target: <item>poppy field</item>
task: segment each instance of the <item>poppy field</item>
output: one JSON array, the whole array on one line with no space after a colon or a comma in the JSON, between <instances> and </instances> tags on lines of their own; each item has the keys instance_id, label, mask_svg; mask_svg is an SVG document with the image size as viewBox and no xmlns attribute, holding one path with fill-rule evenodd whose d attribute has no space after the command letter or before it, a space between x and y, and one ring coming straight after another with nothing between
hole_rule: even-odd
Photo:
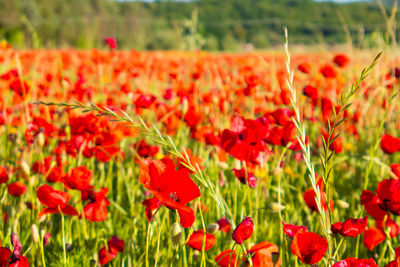
<instances>
[{"instance_id":1,"label":"poppy field","mask_svg":"<svg viewBox=\"0 0 400 267\"><path fill-rule=\"evenodd\" d=\"M165 51L145 52L118 50L114 39L109 38L110 50L16 50L2 42L0 49L0 266L235 266L388 266L400 266L399 214L400 210L400 114L399 96L400 60L395 51L342 51L303 53L291 52L287 45L279 52L226 53Z\"/></svg>"}]
</instances>

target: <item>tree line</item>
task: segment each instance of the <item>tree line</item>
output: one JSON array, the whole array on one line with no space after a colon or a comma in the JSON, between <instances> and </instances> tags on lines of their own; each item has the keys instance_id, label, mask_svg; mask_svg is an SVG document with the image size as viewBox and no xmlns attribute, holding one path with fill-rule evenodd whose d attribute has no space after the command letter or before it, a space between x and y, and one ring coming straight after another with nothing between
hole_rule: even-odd
<instances>
[{"instance_id":1,"label":"tree line","mask_svg":"<svg viewBox=\"0 0 400 267\"><path fill-rule=\"evenodd\" d=\"M103 41L105 37L115 37L120 48L144 50L153 49L184 49L235 50L250 46L260 49L272 47L283 43L282 26L288 26L292 43L308 45L317 44L338 44L350 42L354 45L368 47L377 45L384 40L387 27L385 17L376 2L337 4L329 2L316 2L309 0L205 0L178 2L172 1L137 2L129 1L101 0L0 0L0 39L4 39L16 47L50 48L59 47L91 48L104 46ZM385 5L385 11L390 17L390 5Z\"/></svg>"}]
</instances>

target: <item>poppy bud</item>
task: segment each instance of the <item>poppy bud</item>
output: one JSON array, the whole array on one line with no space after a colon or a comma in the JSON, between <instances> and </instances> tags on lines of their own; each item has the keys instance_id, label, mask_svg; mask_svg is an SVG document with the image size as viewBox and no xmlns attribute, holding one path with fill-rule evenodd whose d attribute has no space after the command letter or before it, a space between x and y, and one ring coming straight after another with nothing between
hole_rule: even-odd
<instances>
[{"instance_id":1,"label":"poppy bud","mask_svg":"<svg viewBox=\"0 0 400 267\"><path fill-rule=\"evenodd\" d=\"M5 168L6 167L0 166L0 184L7 183L9 179L9 177L7 173L7 169Z\"/></svg>"},{"instance_id":2,"label":"poppy bud","mask_svg":"<svg viewBox=\"0 0 400 267\"><path fill-rule=\"evenodd\" d=\"M271 254L271 258L273 263L273 267L274 266L278 263L280 256L279 252L272 252Z\"/></svg>"},{"instance_id":3,"label":"poppy bud","mask_svg":"<svg viewBox=\"0 0 400 267\"><path fill-rule=\"evenodd\" d=\"M281 204L274 202L270 204L270 207L273 212L279 212L285 209L285 206Z\"/></svg>"},{"instance_id":4,"label":"poppy bud","mask_svg":"<svg viewBox=\"0 0 400 267\"><path fill-rule=\"evenodd\" d=\"M199 260L201 256L199 251L198 250L194 250L193 255L193 257L194 261L198 261Z\"/></svg>"},{"instance_id":5,"label":"poppy bud","mask_svg":"<svg viewBox=\"0 0 400 267\"><path fill-rule=\"evenodd\" d=\"M208 233L212 234L216 233L219 229L219 225L216 223L212 223L208 225L206 230L207 230Z\"/></svg>"},{"instance_id":6,"label":"poppy bud","mask_svg":"<svg viewBox=\"0 0 400 267\"><path fill-rule=\"evenodd\" d=\"M238 225L234 231L233 230L232 238L236 243L240 245L246 240L250 238L253 232L254 228L254 224L251 218L252 217L245 217L242 222Z\"/></svg>"},{"instance_id":7,"label":"poppy bud","mask_svg":"<svg viewBox=\"0 0 400 267\"><path fill-rule=\"evenodd\" d=\"M337 202L336 202L339 207L342 208L346 209L349 208L349 203L346 202L342 200L338 199Z\"/></svg>"},{"instance_id":8,"label":"poppy bud","mask_svg":"<svg viewBox=\"0 0 400 267\"><path fill-rule=\"evenodd\" d=\"M44 132L40 132L38 135L38 143L40 147L43 147L45 143L45 137L43 133Z\"/></svg>"},{"instance_id":9,"label":"poppy bud","mask_svg":"<svg viewBox=\"0 0 400 267\"><path fill-rule=\"evenodd\" d=\"M40 238L37 226L35 225L37 224L33 224L31 228L32 239L34 243L38 243L40 240Z\"/></svg>"},{"instance_id":10,"label":"poppy bud","mask_svg":"<svg viewBox=\"0 0 400 267\"><path fill-rule=\"evenodd\" d=\"M74 247L72 243L67 243L65 244L66 248L67 253L68 252L72 251Z\"/></svg>"},{"instance_id":11,"label":"poppy bud","mask_svg":"<svg viewBox=\"0 0 400 267\"><path fill-rule=\"evenodd\" d=\"M43 239L43 246L45 246L49 245L51 236L52 235L48 232L49 233L44 234Z\"/></svg>"},{"instance_id":12,"label":"poppy bud","mask_svg":"<svg viewBox=\"0 0 400 267\"><path fill-rule=\"evenodd\" d=\"M182 101L182 115L185 115L188 111L189 106L187 98L183 98Z\"/></svg>"},{"instance_id":13,"label":"poppy bud","mask_svg":"<svg viewBox=\"0 0 400 267\"><path fill-rule=\"evenodd\" d=\"M90 261L90 267L96 267L97 265L97 264L96 260L92 259Z\"/></svg>"},{"instance_id":14,"label":"poppy bud","mask_svg":"<svg viewBox=\"0 0 400 267\"><path fill-rule=\"evenodd\" d=\"M30 168L28 164L26 163L28 162L22 161L20 166L20 170L21 170L25 178L28 178L30 175Z\"/></svg>"},{"instance_id":15,"label":"poppy bud","mask_svg":"<svg viewBox=\"0 0 400 267\"><path fill-rule=\"evenodd\" d=\"M225 176L223 171L222 170L219 172L219 176L218 183L220 187L221 187L225 185Z\"/></svg>"},{"instance_id":16,"label":"poppy bud","mask_svg":"<svg viewBox=\"0 0 400 267\"><path fill-rule=\"evenodd\" d=\"M282 173L283 171L283 170L280 166L279 168L275 168L272 170L272 174L274 175L278 175Z\"/></svg>"},{"instance_id":17,"label":"poppy bud","mask_svg":"<svg viewBox=\"0 0 400 267\"><path fill-rule=\"evenodd\" d=\"M172 225L171 232L171 240L174 247L177 247L179 245L182 235L182 229L179 223L177 222L176 222Z\"/></svg>"}]
</instances>

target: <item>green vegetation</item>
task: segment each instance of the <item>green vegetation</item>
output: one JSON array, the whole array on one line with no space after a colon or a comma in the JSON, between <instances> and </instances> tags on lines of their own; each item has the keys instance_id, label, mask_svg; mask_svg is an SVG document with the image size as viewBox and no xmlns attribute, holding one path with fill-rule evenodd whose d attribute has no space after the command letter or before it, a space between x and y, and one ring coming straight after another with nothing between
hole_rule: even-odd
<instances>
[{"instance_id":1,"label":"green vegetation","mask_svg":"<svg viewBox=\"0 0 400 267\"><path fill-rule=\"evenodd\" d=\"M194 46L210 50L234 50L249 42L257 48L265 48L282 43L282 25L287 25L293 43L306 44L336 44L352 41L354 45L370 47L376 45L376 41L382 38L387 29L385 18L376 2L369 2L345 4L338 4L326 2L316 2L309 0L223 0L203 0L191 2L179 2L161 1L150 3L103 0L2 0L0 4L0 39L5 39L17 47L73 47L82 48L101 47L103 38L115 36L121 48L148 49L190 49ZM390 15L390 5L387 5L387 14ZM193 40L193 29L196 33Z\"/></svg>"}]
</instances>

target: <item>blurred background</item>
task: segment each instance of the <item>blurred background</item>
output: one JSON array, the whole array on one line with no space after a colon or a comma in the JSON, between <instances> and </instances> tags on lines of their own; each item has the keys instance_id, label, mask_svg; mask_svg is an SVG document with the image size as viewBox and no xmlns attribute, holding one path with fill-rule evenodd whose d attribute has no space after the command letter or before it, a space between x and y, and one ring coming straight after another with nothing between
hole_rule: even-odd
<instances>
[{"instance_id":1,"label":"blurred background","mask_svg":"<svg viewBox=\"0 0 400 267\"><path fill-rule=\"evenodd\" d=\"M289 30L291 43L306 46L314 45L333 46L348 44L358 48L369 48L389 43L395 43L398 30L396 23L397 1L390 0L370 1L347 1L279 0L191 0L169 1L85 0L0 0L0 40L6 41L16 48L62 48L71 47L84 49L104 47L104 38L111 37L115 38L120 49L154 50L165 49L201 49L215 51L221 50L230 51L258 49L271 49L283 43L282 25L286 25Z\"/></svg>"}]
</instances>

